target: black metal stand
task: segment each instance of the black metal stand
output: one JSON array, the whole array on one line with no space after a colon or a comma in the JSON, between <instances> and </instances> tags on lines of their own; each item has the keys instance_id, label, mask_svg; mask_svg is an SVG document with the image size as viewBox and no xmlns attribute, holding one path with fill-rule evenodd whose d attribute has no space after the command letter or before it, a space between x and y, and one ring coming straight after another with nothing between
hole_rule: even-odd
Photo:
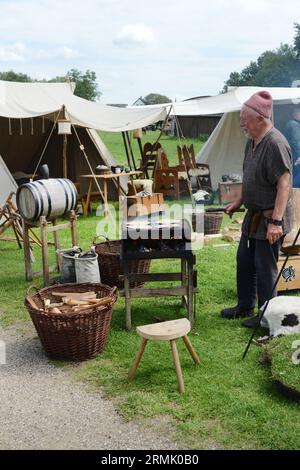
<instances>
[{"instance_id":1,"label":"black metal stand","mask_svg":"<svg viewBox=\"0 0 300 470\"><path fill-rule=\"evenodd\" d=\"M259 321L257 326L255 327L251 336L244 352L242 358L243 359L245 358L254 337L262 319L271 299L273 294L276 289L278 283L284 269L290 256L290 253L287 253L285 260L279 272L275 282L272 289L270 298L265 304L260 314L259 315ZM300 228L299 228L292 245L291 246L291 250L295 245L300 234Z\"/></svg>"}]
</instances>

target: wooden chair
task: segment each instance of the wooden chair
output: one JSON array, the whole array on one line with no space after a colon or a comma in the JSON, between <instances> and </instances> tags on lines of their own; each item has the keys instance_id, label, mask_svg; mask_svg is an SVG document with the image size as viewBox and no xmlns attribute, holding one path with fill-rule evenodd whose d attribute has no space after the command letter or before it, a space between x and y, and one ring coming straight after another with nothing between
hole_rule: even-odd
<instances>
[{"instance_id":1,"label":"wooden chair","mask_svg":"<svg viewBox=\"0 0 300 470\"><path fill-rule=\"evenodd\" d=\"M177 338L182 338L195 364L200 364L200 359L193 347L187 335L191 329L190 321L185 318L180 319L145 325L137 327L137 333L142 339L141 346L134 359L128 375L129 380L134 377L143 354L148 340L157 341L170 341L170 344L175 367L178 384L179 393L184 393L185 390L183 377L176 342Z\"/></svg>"},{"instance_id":2,"label":"wooden chair","mask_svg":"<svg viewBox=\"0 0 300 470\"><path fill-rule=\"evenodd\" d=\"M211 180L210 169L208 164L200 163L196 162L195 153L193 144L189 148L185 144L183 147L177 146L177 150L179 163L185 165L189 175L190 179L195 178L197 189L202 189L208 192L212 192L212 185Z\"/></svg>"},{"instance_id":3,"label":"wooden chair","mask_svg":"<svg viewBox=\"0 0 300 470\"><path fill-rule=\"evenodd\" d=\"M143 160L141 169L144 173L147 179L149 177L154 178L155 166L156 168L157 153L160 148L161 148L161 143L157 142L153 144L149 142L148 142L144 144L143 151Z\"/></svg>"},{"instance_id":4,"label":"wooden chair","mask_svg":"<svg viewBox=\"0 0 300 470\"><path fill-rule=\"evenodd\" d=\"M155 177L154 181L155 191L162 194L166 197L170 197L172 198L179 199L181 193L185 192L189 192L189 187L188 176L184 165L179 165L171 167L169 166L169 162L167 156L162 148L158 152L157 161L157 165L155 171Z\"/></svg>"}]
</instances>

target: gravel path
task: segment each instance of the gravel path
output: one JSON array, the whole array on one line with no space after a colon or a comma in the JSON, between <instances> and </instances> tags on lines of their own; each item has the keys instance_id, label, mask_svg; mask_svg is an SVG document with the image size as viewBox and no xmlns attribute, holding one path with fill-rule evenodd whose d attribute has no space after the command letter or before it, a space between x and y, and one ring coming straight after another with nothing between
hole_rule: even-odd
<instances>
[{"instance_id":1,"label":"gravel path","mask_svg":"<svg viewBox=\"0 0 300 470\"><path fill-rule=\"evenodd\" d=\"M1 425L0 444L0 449L117 449L176 449L176 445L163 435L146 430L139 429L137 425L123 421L111 402L101 396L101 392L92 392L83 384L72 380L66 371L49 363L42 350L39 340L34 338L34 332L21 336L12 329L4 330L0 328L0 339L6 343L6 365L0 365L1 382L0 387L0 421Z\"/></svg>"}]
</instances>

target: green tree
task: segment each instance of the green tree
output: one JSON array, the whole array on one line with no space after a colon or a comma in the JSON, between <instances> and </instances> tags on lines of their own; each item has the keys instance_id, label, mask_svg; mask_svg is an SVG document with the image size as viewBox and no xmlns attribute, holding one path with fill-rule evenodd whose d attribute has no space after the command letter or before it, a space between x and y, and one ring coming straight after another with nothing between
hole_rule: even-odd
<instances>
[{"instance_id":1,"label":"green tree","mask_svg":"<svg viewBox=\"0 0 300 470\"><path fill-rule=\"evenodd\" d=\"M151 93L142 98L146 106L147 105L160 104L164 103L168 103L172 101L171 99L166 96L159 94L155 93Z\"/></svg>"},{"instance_id":2,"label":"green tree","mask_svg":"<svg viewBox=\"0 0 300 470\"><path fill-rule=\"evenodd\" d=\"M4 72L0 72L0 80L6 81L25 82L30 82L33 80L27 74L19 73L13 72L15 71L9 70L11 71Z\"/></svg>"},{"instance_id":3,"label":"green tree","mask_svg":"<svg viewBox=\"0 0 300 470\"><path fill-rule=\"evenodd\" d=\"M300 57L300 24L296 23L294 23L294 27L296 31L294 38L294 49L296 53L297 58L299 59Z\"/></svg>"},{"instance_id":4,"label":"green tree","mask_svg":"<svg viewBox=\"0 0 300 470\"><path fill-rule=\"evenodd\" d=\"M256 61L251 61L249 65L240 72L232 72L224 85L223 92L228 90L228 86L266 86L291 87L293 80L300 79L300 61L294 46L282 43L278 49L271 51L266 51L261 54ZM299 27L299 36L300 34L300 25Z\"/></svg>"},{"instance_id":5,"label":"green tree","mask_svg":"<svg viewBox=\"0 0 300 470\"><path fill-rule=\"evenodd\" d=\"M68 81L75 82L76 87L75 88L74 94L87 100L94 101L102 95L98 88L96 73L88 69L85 73L75 69L71 69L65 76L57 76L49 80L44 79L40 80L33 79L26 74L13 72L15 71L0 72L0 80L22 82L64 82Z\"/></svg>"},{"instance_id":6,"label":"green tree","mask_svg":"<svg viewBox=\"0 0 300 470\"><path fill-rule=\"evenodd\" d=\"M74 94L87 100L94 101L101 96L101 92L98 89L97 79L95 71L88 70L84 73L76 69L71 69L67 74L67 76L58 76L48 81L51 82L64 82L68 80L75 83L75 89Z\"/></svg>"}]
</instances>

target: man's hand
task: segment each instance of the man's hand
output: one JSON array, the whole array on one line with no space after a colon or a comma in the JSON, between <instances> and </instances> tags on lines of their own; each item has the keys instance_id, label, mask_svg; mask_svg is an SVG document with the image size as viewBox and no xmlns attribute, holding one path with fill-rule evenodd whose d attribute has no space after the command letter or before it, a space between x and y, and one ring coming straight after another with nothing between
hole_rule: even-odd
<instances>
[{"instance_id":1,"label":"man's hand","mask_svg":"<svg viewBox=\"0 0 300 470\"><path fill-rule=\"evenodd\" d=\"M225 206L225 213L232 217L233 213L239 209L242 204L242 201L238 200Z\"/></svg>"},{"instance_id":2,"label":"man's hand","mask_svg":"<svg viewBox=\"0 0 300 470\"><path fill-rule=\"evenodd\" d=\"M267 239L271 245L272 244L273 244L280 239L283 235L283 231L282 226L274 225L270 223L269 222L267 229Z\"/></svg>"}]
</instances>

